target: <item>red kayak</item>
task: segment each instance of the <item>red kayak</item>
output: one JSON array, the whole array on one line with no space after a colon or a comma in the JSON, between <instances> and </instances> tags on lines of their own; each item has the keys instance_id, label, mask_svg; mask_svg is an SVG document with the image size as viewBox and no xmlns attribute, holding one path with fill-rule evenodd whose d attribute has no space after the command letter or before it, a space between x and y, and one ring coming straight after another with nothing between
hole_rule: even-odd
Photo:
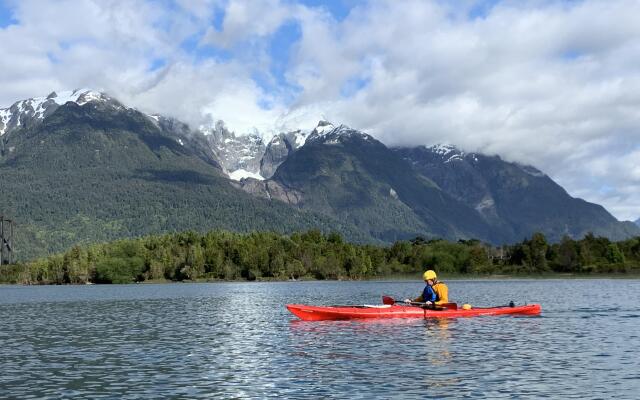
<instances>
[{"instance_id":1,"label":"red kayak","mask_svg":"<svg viewBox=\"0 0 640 400\"><path fill-rule=\"evenodd\" d=\"M285 305L289 311L301 319L307 321L330 320L366 319L406 318L438 318L469 317L487 315L504 315L508 314L523 315L539 315L542 307L538 304L518 306L502 306L486 308L456 309L444 309L440 310L426 309L420 307L400 305L351 306L316 306L297 304Z\"/></svg>"}]
</instances>

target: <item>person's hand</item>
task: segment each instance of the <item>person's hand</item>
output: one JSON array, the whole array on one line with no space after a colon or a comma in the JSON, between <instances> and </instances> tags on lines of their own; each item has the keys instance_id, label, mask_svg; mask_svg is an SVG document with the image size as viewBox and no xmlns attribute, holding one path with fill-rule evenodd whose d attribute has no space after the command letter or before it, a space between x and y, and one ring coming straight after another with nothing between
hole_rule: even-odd
<instances>
[{"instance_id":1,"label":"person's hand","mask_svg":"<svg viewBox=\"0 0 640 400\"><path fill-rule=\"evenodd\" d=\"M412 302L411 299L405 299L404 302L407 303L411 303Z\"/></svg>"},{"instance_id":2,"label":"person's hand","mask_svg":"<svg viewBox=\"0 0 640 400\"><path fill-rule=\"evenodd\" d=\"M426 300L425 305L432 305L433 303L431 301L427 301Z\"/></svg>"}]
</instances>

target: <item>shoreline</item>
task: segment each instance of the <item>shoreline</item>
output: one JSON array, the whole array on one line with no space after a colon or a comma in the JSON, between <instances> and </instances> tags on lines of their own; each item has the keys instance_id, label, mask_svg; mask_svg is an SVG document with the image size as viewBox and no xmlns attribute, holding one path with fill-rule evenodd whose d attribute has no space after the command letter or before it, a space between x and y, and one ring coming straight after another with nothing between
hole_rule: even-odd
<instances>
[{"instance_id":1,"label":"shoreline","mask_svg":"<svg viewBox=\"0 0 640 400\"><path fill-rule=\"evenodd\" d=\"M229 280L223 280L219 279L215 280L207 279L185 280L175 281L164 279L149 280L136 282L124 283L118 283L118 285L134 285L139 284L146 285L209 283L262 283L327 282L395 282L420 281L419 273L414 275L398 275L380 276L363 279L342 278L336 279L325 279L321 280L310 277L303 277L295 280L289 279L285 280L281 279L272 278L249 280L245 279ZM601 279L612 280L619 279L623 280L628 279L640 279L640 273L618 274L585 274L563 273L548 273L546 274L525 274L521 275L497 274L484 275L446 274L442 274L442 281L484 281L501 280L505 281L512 280L588 280ZM13 283L1 282L0 287L5 286L90 286L97 285L102 286L117 285L112 283L95 283L91 282L79 283L58 284L54 283Z\"/></svg>"}]
</instances>

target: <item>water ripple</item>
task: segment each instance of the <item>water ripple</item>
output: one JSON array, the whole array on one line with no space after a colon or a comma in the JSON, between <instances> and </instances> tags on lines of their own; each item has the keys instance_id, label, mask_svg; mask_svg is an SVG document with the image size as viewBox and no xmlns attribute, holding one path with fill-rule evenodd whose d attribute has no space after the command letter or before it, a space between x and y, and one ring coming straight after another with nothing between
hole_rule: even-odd
<instances>
[{"instance_id":1,"label":"water ripple","mask_svg":"<svg viewBox=\"0 0 640 400\"><path fill-rule=\"evenodd\" d=\"M635 355L639 343L640 287L638 280L452 281L448 283L453 297L478 306L537 300L543 305L542 317L486 317L455 319L304 322L296 319L283 308L286 303L338 304L379 302L382 292L404 297L421 291L420 282L324 282L143 285L72 287L0 287L0 366L0 398L253 398L491 398L636 398L640 388L640 363Z\"/></svg>"}]
</instances>

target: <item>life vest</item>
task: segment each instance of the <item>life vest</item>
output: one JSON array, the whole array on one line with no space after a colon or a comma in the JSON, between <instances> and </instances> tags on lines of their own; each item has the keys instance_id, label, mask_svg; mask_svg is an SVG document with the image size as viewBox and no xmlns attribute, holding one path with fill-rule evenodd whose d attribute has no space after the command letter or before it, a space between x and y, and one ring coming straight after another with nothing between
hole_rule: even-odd
<instances>
[{"instance_id":1,"label":"life vest","mask_svg":"<svg viewBox=\"0 0 640 400\"><path fill-rule=\"evenodd\" d=\"M443 282L438 281L432 286L432 290L435 294L436 298L435 303L437 304L442 303L446 303L449 301L448 298L448 289L447 285Z\"/></svg>"}]
</instances>

